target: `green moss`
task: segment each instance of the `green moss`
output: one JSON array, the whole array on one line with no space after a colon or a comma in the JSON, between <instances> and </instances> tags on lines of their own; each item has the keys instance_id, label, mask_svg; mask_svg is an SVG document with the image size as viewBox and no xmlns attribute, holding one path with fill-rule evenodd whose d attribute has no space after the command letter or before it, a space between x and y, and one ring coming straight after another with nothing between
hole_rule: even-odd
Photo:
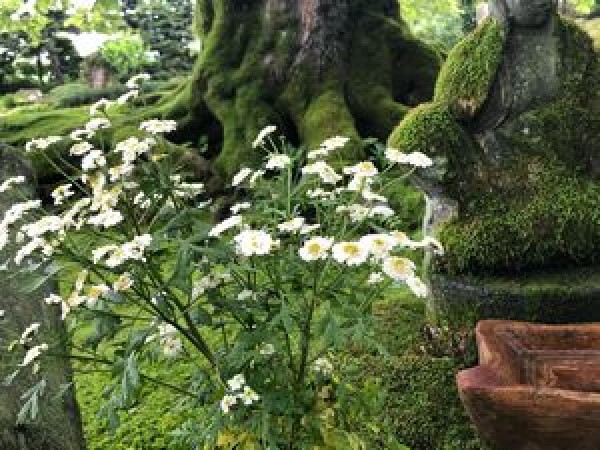
<instances>
[{"instance_id":1,"label":"green moss","mask_svg":"<svg viewBox=\"0 0 600 450\"><path fill-rule=\"evenodd\" d=\"M502 58L505 39L505 34L502 25L493 19L489 19L473 33L462 40L449 54L447 59L440 72L435 91L434 101L447 104L458 117L464 116L472 117L479 111L486 100Z\"/></svg>"},{"instance_id":2,"label":"green moss","mask_svg":"<svg viewBox=\"0 0 600 450\"><path fill-rule=\"evenodd\" d=\"M464 130L454 118L453 114L446 105L439 103L426 103L412 110L389 137L388 147L396 148L406 153L415 152L422 152L433 158L435 162L434 168L430 171L439 183L448 187L449 192L457 193L459 182L468 176L468 163L473 159L475 152L472 142Z\"/></svg>"},{"instance_id":3,"label":"green moss","mask_svg":"<svg viewBox=\"0 0 600 450\"><path fill-rule=\"evenodd\" d=\"M530 172L529 176L534 178L528 191L517 194L508 188L505 196L481 196L471 205L472 215L444 225L440 228L439 235L446 248L446 254L439 262L438 270L449 274L517 272L533 268L543 268L594 265L600 262L600 185L593 181L571 174L567 170L545 169L538 173Z\"/></svg>"},{"instance_id":4,"label":"green moss","mask_svg":"<svg viewBox=\"0 0 600 450\"><path fill-rule=\"evenodd\" d=\"M479 319L496 318L531 321L546 323L563 323L594 322L600 320L600 311L597 303L600 290L600 267L562 268L527 273L525 276L508 275L500 276L485 275L481 276L454 276L434 275L436 303L438 309L448 320L450 324L460 323L460 319L467 313Z\"/></svg>"}]
</instances>

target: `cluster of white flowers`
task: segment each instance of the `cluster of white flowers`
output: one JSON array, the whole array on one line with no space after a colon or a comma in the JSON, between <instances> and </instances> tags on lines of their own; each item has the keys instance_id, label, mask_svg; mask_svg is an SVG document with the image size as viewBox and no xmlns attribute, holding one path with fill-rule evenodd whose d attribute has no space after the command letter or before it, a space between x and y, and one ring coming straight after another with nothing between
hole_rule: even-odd
<instances>
[{"instance_id":1,"label":"cluster of white flowers","mask_svg":"<svg viewBox=\"0 0 600 450\"><path fill-rule=\"evenodd\" d=\"M249 406L260 400L260 396L251 388L247 386L245 378L243 374L238 374L226 382L229 389L229 393L225 394L220 403L220 407L224 414L229 414L234 406L240 402L244 405Z\"/></svg>"},{"instance_id":2,"label":"cluster of white flowers","mask_svg":"<svg viewBox=\"0 0 600 450\"><path fill-rule=\"evenodd\" d=\"M63 139L58 136L47 136L49 137L34 139L26 143L25 147L25 151L28 153L37 150L46 150L51 146L61 141Z\"/></svg>"},{"instance_id":3,"label":"cluster of white flowers","mask_svg":"<svg viewBox=\"0 0 600 450\"><path fill-rule=\"evenodd\" d=\"M380 217L387 218L393 216L395 213L389 206L385 205L366 206L359 204L350 204L352 205L345 206L341 205L336 208L336 212L341 213L347 213L353 222L361 222L368 218L373 218Z\"/></svg>"},{"instance_id":4,"label":"cluster of white flowers","mask_svg":"<svg viewBox=\"0 0 600 450\"><path fill-rule=\"evenodd\" d=\"M240 170L232 179L232 186L236 187L248 180L250 187L254 186L257 180L261 178L266 172L262 170L253 171L252 169L245 167Z\"/></svg>"},{"instance_id":5,"label":"cluster of white flowers","mask_svg":"<svg viewBox=\"0 0 600 450\"><path fill-rule=\"evenodd\" d=\"M92 253L93 261L95 264L103 260L107 267L114 268L119 266L130 260L146 261L144 253L151 243L153 238L148 234L144 235L135 237L132 241L119 245L113 244L97 248Z\"/></svg>"},{"instance_id":6,"label":"cluster of white flowers","mask_svg":"<svg viewBox=\"0 0 600 450\"><path fill-rule=\"evenodd\" d=\"M359 266L369 262L381 265L381 271L394 281L403 282L417 295L421 297L426 295L427 289L421 280L415 274L416 266L410 259L391 255L396 248L431 248L438 252L443 251L441 244L430 236L419 242L409 240L404 233L380 233L365 235L357 241L343 241L335 243L333 238L317 236L307 240L299 250L298 255L303 261L310 262L326 259L330 257L338 263L350 266ZM374 284L383 281L381 273L377 272L370 275L368 284Z\"/></svg>"},{"instance_id":7,"label":"cluster of white flowers","mask_svg":"<svg viewBox=\"0 0 600 450\"><path fill-rule=\"evenodd\" d=\"M308 159L312 159L325 158L330 155L333 151L337 149L342 148L349 142L349 138L345 137L335 136L324 141L317 150L310 151L307 155Z\"/></svg>"},{"instance_id":8,"label":"cluster of white flowers","mask_svg":"<svg viewBox=\"0 0 600 450\"><path fill-rule=\"evenodd\" d=\"M302 168L302 173L305 175L318 175L323 183L335 185L343 179L343 177L337 173L334 169L323 160L319 160L314 163L307 165Z\"/></svg>"},{"instance_id":9,"label":"cluster of white flowers","mask_svg":"<svg viewBox=\"0 0 600 450\"><path fill-rule=\"evenodd\" d=\"M131 137L116 144L114 152L121 153L123 164L131 164L141 155L146 154L150 151L151 147L156 144L156 139L148 137L144 139L140 139L136 137Z\"/></svg>"},{"instance_id":10,"label":"cluster of white flowers","mask_svg":"<svg viewBox=\"0 0 600 450\"><path fill-rule=\"evenodd\" d=\"M278 230L282 232L291 233L295 233L300 231L305 225L305 219L301 217L298 217L282 223L277 226Z\"/></svg>"}]
</instances>

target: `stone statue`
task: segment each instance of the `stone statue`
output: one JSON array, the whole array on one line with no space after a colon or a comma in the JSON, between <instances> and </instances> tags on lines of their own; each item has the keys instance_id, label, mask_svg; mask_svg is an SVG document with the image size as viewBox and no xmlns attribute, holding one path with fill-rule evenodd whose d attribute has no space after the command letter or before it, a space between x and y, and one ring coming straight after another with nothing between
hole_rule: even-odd
<instances>
[{"instance_id":1,"label":"stone statue","mask_svg":"<svg viewBox=\"0 0 600 450\"><path fill-rule=\"evenodd\" d=\"M422 105L409 113L390 136L389 146L406 152L422 151L434 159L434 167L417 172L415 180L428 197L427 231L436 234L446 244L446 255L433 261L432 272L453 276L471 274L496 276L568 267L595 266L600 260L600 183L600 66L590 38L574 24L557 14L555 0L492 0L490 4L490 17L451 51L438 79L433 102Z\"/></svg>"}]
</instances>

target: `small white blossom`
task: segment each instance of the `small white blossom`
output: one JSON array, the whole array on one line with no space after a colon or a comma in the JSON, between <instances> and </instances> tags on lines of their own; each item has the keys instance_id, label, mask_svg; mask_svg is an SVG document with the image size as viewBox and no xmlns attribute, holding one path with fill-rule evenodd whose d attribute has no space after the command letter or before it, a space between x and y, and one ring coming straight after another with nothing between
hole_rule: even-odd
<instances>
[{"instance_id":1,"label":"small white blossom","mask_svg":"<svg viewBox=\"0 0 600 450\"><path fill-rule=\"evenodd\" d=\"M106 164L106 159L103 154L101 150L92 150L82 158L81 167L83 171L89 171L98 168L104 167Z\"/></svg>"},{"instance_id":2,"label":"small white blossom","mask_svg":"<svg viewBox=\"0 0 600 450\"><path fill-rule=\"evenodd\" d=\"M396 281L405 281L409 278L414 277L414 272L416 267L414 262L409 259L402 257L392 256L385 259L383 263L383 272L392 279Z\"/></svg>"},{"instance_id":3,"label":"small white blossom","mask_svg":"<svg viewBox=\"0 0 600 450\"><path fill-rule=\"evenodd\" d=\"M238 374L226 382L230 390L235 392L237 391L241 391L246 384L246 382L245 378L243 374Z\"/></svg>"},{"instance_id":4,"label":"small white blossom","mask_svg":"<svg viewBox=\"0 0 600 450\"><path fill-rule=\"evenodd\" d=\"M177 122L173 120L166 120L152 119L147 121L143 122L139 125L140 130L147 131L148 133L155 134L169 133L177 129Z\"/></svg>"},{"instance_id":5,"label":"small white blossom","mask_svg":"<svg viewBox=\"0 0 600 450\"><path fill-rule=\"evenodd\" d=\"M256 148L263 144L265 139L271 134L275 132L277 129L277 127L273 125L269 125L260 131L257 137L253 143L253 148Z\"/></svg>"},{"instance_id":6,"label":"small white blossom","mask_svg":"<svg viewBox=\"0 0 600 450\"><path fill-rule=\"evenodd\" d=\"M90 115L94 116L101 112L105 112L105 111L113 106L114 106L114 102L109 100L105 98L103 98L92 104L89 111Z\"/></svg>"},{"instance_id":7,"label":"small white blossom","mask_svg":"<svg viewBox=\"0 0 600 450\"><path fill-rule=\"evenodd\" d=\"M101 129L110 128L111 124L109 120L105 118L94 118L87 122L85 126L85 130L89 133L93 133Z\"/></svg>"},{"instance_id":8,"label":"small white blossom","mask_svg":"<svg viewBox=\"0 0 600 450\"><path fill-rule=\"evenodd\" d=\"M75 194L72 190L72 184L65 184L59 186L52 191L51 195L54 200L54 205L61 205L67 198L71 197Z\"/></svg>"},{"instance_id":9,"label":"small white blossom","mask_svg":"<svg viewBox=\"0 0 600 450\"><path fill-rule=\"evenodd\" d=\"M116 101L117 104L122 105L126 104L129 100L137 98L139 95L139 90L135 89L134 89L120 96Z\"/></svg>"},{"instance_id":10,"label":"small white blossom","mask_svg":"<svg viewBox=\"0 0 600 450\"><path fill-rule=\"evenodd\" d=\"M232 186L236 187L237 186L239 185L244 181L253 173L252 169L248 168L242 168L233 178L232 182Z\"/></svg>"},{"instance_id":11,"label":"small white blossom","mask_svg":"<svg viewBox=\"0 0 600 450\"><path fill-rule=\"evenodd\" d=\"M332 249L332 257L339 263L343 263L350 266L360 265L366 262L369 256L369 250L367 246L360 242L341 242L334 245Z\"/></svg>"},{"instance_id":12,"label":"small white blossom","mask_svg":"<svg viewBox=\"0 0 600 450\"><path fill-rule=\"evenodd\" d=\"M324 357L321 357L314 361L313 366L314 371L322 375L327 376L331 375L333 373L334 369L333 365L330 360Z\"/></svg>"},{"instance_id":13,"label":"small white blossom","mask_svg":"<svg viewBox=\"0 0 600 450\"><path fill-rule=\"evenodd\" d=\"M244 202L242 203L238 203L232 206L231 207L230 209L233 214L237 214L242 211L251 208L252 204L248 202Z\"/></svg>"},{"instance_id":14,"label":"small white blossom","mask_svg":"<svg viewBox=\"0 0 600 450\"><path fill-rule=\"evenodd\" d=\"M420 152L413 152L409 154L402 153L401 151L392 148L388 148L385 153L387 159L394 163L411 165L420 168L425 168L429 167L433 165L433 161L426 155Z\"/></svg>"},{"instance_id":15,"label":"small white blossom","mask_svg":"<svg viewBox=\"0 0 600 450\"><path fill-rule=\"evenodd\" d=\"M14 176L16 177L11 177L7 179L1 184L0 185L0 193L3 193L12 188L12 187L16 185L25 183L26 180L24 176Z\"/></svg>"},{"instance_id":16,"label":"small white blossom","mask_svg":"<svg viewBox=\"0 0 600 450\"><path fill-rule=\"evenodd\" d=\"M135 89L141 84L145 81L147 81L151 79L150 75L146 73L142 73L137 75L136 75L129 79L126 83L126 87L130 89Z\"/></svg>"},{"instance_id":17,"label":"small white blossom","mask_svg":"<svg viewBox=\"0 0 600 450\"><path fill-rule=\"evenodd\" d=\"M72 140L77 141L82 141L83 137L88 139L94 136L94 131L89 130L85 129L78 129L73 131L72 131L69 136Z\"/></svg>"},{"instance_id":18,"label":"small white blossom","mask_svg":"<svg viewBox=\"0 0 600 450\"><path fill-rule=\"evenodd\" d=\"M330 191L326 191L321 188L317 188L312 190L308 190L306 194L310 198L317 198L332 199L335 197L335 193Z\"/></svg>"},{"instance_id":19,"label":"small white blossom","mask_svg":"<svg viewBox=\"0 0 600 450\"><path fill-rule=\"evenodd\" d=\"M314 224L310 225L303 225L300 229L299 234L302 235L306 235L311 233L319 229L322 226L319 224Z\"/></svg>"},{"instance_id":20,"label":"small white blossom","mask_svg":"<svg viewBox=\"0 0 600 450\"><path fill-rule=\"evenodd\" d=\"M123 221L123 216L121 212L116 210L107 210L103 212L94 216L89 216L87 223L95 226L107 228L114 226L118 224Z\"/></svg>"},{"instance_id":21,"label":"small white blossom","mask_svg":"<svg viewBox=\"0 0 600 450\"><path fill-rule=\"evenodd\" d=\"M268 255L272 250L278 246L278 242L274 240L268 233L260 230L245 230L235 236L234 241L236 245L236 252L240 255L248 257L256 255L261 256Z\"/></svg>"},{"instance_id":22,"label":"small white blossom","mask_svg":"<svg viewBox=\"0 0 600 450\"><path fill-rule=\"evenodd\" d=\"M326 259L328 257L328 253L333 244L333 238L317 237L313 237L305 242L303 246L299 250L299 255L301 259L308 262L313 261Z\"/></svg>"},{"instance_id":23,"label":"small white blossom","mask_svg":"<svg viewBox=\"0 0 600 450\"><path fill-rule=\"evenodd\" d=\"M307 165L303 167L301 171L305 175L315 174L319 176L322 182L328 184L335 184L342 180L342 176L336 173L334 169L325 162L320 160L312 164Z\"/></svg>"},{"instance_id":24,"label":"small white blossom","mask_svg":"<svg viewBox=\"0 0 600 450\"><path fill-rule=\"evenodd\" d=\"M371 254L375 259L381 259L385 257L398 245L398 241L392 236L387 234L372 234L364 236L359 241L366 246Z\"/></svg>"},{"instance_id":25,"label":"small white blossom","mask_svg":"<svg viewBox=\"0 0 600 450\"><path fill-rule=\"evenodd\" d=\"M242 401L244 405L248 406L260 400L260 397L254 390L247 386L245 386L242 393L238 396L241 401Z\"/></svg>"},{"instance_id":26,"label":"small white blossom","mask_svg":"<svg viewBox=\"0 0 600 450\"><path fill-rule=\"evenodd\" d=\"M45 138L34 139L26 143L25 147L25 151L29 153L36 150L46 150L51 146L62 140L62 138L58 136L49 136Z\"/></svg>"},{"instance_id":27,"label":"small white blossom","mask_svg":"<svg viewBox=\"0 0 600 450\"><path fill-rule=\"evenodd\" d=\"M282 169L286 167L291 164L291 159L288 155L282 154L270 154L267 162L265 167L269 170Z\"/></svg>"},{"instance_id":28,"label":"small white blossom","mask_svg":"<svg viewBox=\"0 0 600 450\"><path fill-rule=\"evenodd\" d=\"M406 283L415 296L422 298L428 296L428 289L425 283L417 277L413 276L406 279Z\"/></svg>"},{"instance_id":29,"label":"small white blossom","mask_svg":"<svg viewBox=\"0 0 600 450\"><path fill-rule=\"evenodd\" d=\"M352 166L348 166L343 169L344 174L350 175L354 175L355 177L366 178L370 178L375 176L379 173L378 170L372 162L368 161L364 161Z\"/></svg>"},{"instance_id":30,"label":"small white blossom","mask_svg":"<svg viewBox=\"0 0 600 450\"><path fill-rule=\"evenodd\" d=\"M236 395L226 394L222 399L220 402L220 405L222 412L228 415L232 407L236 405L238 399Z\"/></svg>"},{"instance_id":31,"label":"small white blossom","mask_svg":"<svg viewBox=\"0 0 600 450\"><path fill-rule=\"evenodd\" d=\"M223 233L228 230L232 228L241 226L243 222L243 218L239 215L235 215L224 220L220 223L215 226L209 231L208 235L211 237L219 237Z\"/></svg>"},{"instance_id":32,"label":"small white blossom","mask_svg":"<svg viewBox=\"0 0 600 450\"><path fill-rule=\"evenodd\" d=\"M133 162L141 155L149 152L151 148L155 143L154 139L150 138L144 139L139 139L136 137L130 137L116 144L114 151L122 154L123 163L129 164Z\"/></svg>"},{"instance_id":33,"label":"small white blossom","mask_svg":"<svg viewBox=\"0 0 600 450\"><path fill-rule=\"evenodd\" d=\"M48 350L48 345L44 343L33 347L28 350L20 366L24 367L28 365L39 357L43 352Z\"/></svg>"},{"instance_id":34,"label":"small white blossom","mask_svg":"<svg viewBox=\"0 0 600 450\"><path fill-rule=\"evenodd\" d=\"M69 153L73 156L82 156L86 154L92 150L94 148L92 144L86 141L81 141L83 142L78 142L76 143L70 148Z\"/></svg>"},{"instance_id":35,"label":"small white blossom","mask_svg":"<svg viewBox=\"0 0 600 450\"><path fill-rule=\"evenodd\" d=\"M124 273L113 283L113 287L112 287L115 292L121 292L129 289L133 286L134 282L129 273Z\"/></svg>"},{"instance_id":36,"label":"small white blossom","mask_svg":"<svg viewBox=\"0 0 600 450\"><path fill-rule=\"evenodd\" d=\"M299 218L294 218L286 222L277 225L278 230L282 232L293 233L297 232L297 231L301 230L305 223L305 219L301 217L297 217Z\"/></svg>"},{"instance_id":37,"label":"small white blossom","mask_svg":"<svg viewBox=\"0 0 600 450\"><path fill-rule=\"evenodd\" d=\"M374 217L381 216L385 218L393 216L395 214L394 210L387 206L383 205L379 205L372 207L369 212L369 217Z\"/></svg>"}]
</instances>

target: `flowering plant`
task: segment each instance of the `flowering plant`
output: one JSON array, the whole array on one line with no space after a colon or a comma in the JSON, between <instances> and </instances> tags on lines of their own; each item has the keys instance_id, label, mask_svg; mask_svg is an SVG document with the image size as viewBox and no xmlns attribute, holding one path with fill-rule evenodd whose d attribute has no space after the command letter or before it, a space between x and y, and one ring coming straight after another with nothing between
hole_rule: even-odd
<instances>
[{"instance_id":1,"label":"flowering plant","mask_svg":"<svg viewBox=\"0 0 600 450\"><path fill-rule=\"evenodd\" d=\"M238 201L222 221L210 223L211 200L204 197L202 184L191 181L169 156L169 144L161 135L176 128L174 122L154 120L140 124L140 135L123 140L110 150L91 142L96 131L112 125L104 108L94 108L106 115L72 134L71 155L78 160L78 171L64 174L69 181L52 191L53 204L46 212L39 201L15 204L0 223L2 242L19 241L19 250L9 266L44 268L49 275L73 279L64 292L50 295L45 302L57 306L72 332L88 330L82 344L71 347L69 356L80 365L106 365L112 370L113 382L107 388L106 414L133 405L143 383L157 383L172 390L188 407L205 411L176 432L181 440L207 448L360 448L358 438L345 428L344 410L336 407L336 392L343 384L335 361L352 341L376 348L371 305L393 284L406 284L416 295L425 296L427 289L416 273L416 265L409 257L414 249L442 248L432 237L416 242L402 232L382 191L386 184L405 176L416 167L432 164L424 154L406 155L389 148L376 164L368 160L336 171L334 162L348 140L337 136L308 153L291 147L283 138L275 138L275 127L266 127L252 145L266 154L264 164L257 168L243 167L232 180L232 190ZM55 353L51 342L38 342L38 324L32 324L12 346L25 352L17 372L37 369ZM192 364L187 385L172 385L169 380L157 380L143 374L144 363L158 359L184 358ZM44 152L47 157L56 139L31 143L28 150ZM8 181L1 189L17 189L21 179ZM409 165L405 175L391 170L400 164Z\"/></svg>"}]
</instances>

